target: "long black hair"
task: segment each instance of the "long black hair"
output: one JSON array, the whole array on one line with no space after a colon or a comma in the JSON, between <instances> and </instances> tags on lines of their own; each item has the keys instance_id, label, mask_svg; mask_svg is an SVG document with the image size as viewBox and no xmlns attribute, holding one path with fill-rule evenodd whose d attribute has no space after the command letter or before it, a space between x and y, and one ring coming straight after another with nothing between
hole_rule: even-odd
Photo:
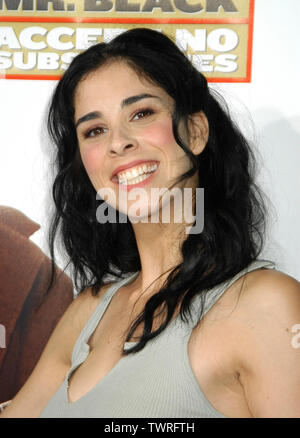
<instances>
[{"instance_id":1,"label":"long black hair","mask_svg":"<svg viewBox=\"0 0 300 438\"><path fill-rule=\"evenodd\" d=\"M199 187L205 189L204 230L197 234L188 234L181 247L182 261L169 274L163 285L147 302L143 311L131 326L126 339L130 339L139 324L144 323L143 333L136 345L123 354L139 351L152 338L158 335L169 323L179 303L181 316L184 321L188 317L191 300L196 294L204 295L211 288L231 278L257 258L262 249L265 224L265 210L263 198L254 181L254 154L247 141L231 118L225 102L208 87L206 79L192 64L180 49L166 35L153 30L137 28L123 33L108 43L99 43L75 57L56 87L51 103L48 116L48 129L52 140L56 147L56 159L57 171L53 187L55 211L50 229L50 247L54 267L54 242L59 231L70 262L73 267L74 283L79 292L90 287L96 296L107 275L123 278L142 269L131 221L100 224L96 218L97 201L96 192L89 179L80 158L74 120L74 93L78 84L85 76L111 61L120 60L127 62L134 70L165 90L176 104L172 116L174 138L193 163L191 169L181 176L181 180L199 172ZM209 138L202 153L194 155L180 137L177 127L182 119L186 124L189 116L203 110L209 124ZM165 319L157 330L152 331L154 313L162 307L166 310Z\"/></svg>"}]
</instances>

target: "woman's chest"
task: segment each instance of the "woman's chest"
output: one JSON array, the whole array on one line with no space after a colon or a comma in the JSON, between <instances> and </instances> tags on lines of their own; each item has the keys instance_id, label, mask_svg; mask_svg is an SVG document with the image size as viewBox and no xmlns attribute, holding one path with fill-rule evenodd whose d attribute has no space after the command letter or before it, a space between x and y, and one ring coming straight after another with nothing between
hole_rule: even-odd
<instances>
[{"instance_id":1,"label":"woman's chest","mask_svg":"<svg viewBox=\"0 0 300 438\"><path fill-rule=\"evenodd\" d=\"M152 350L146 344L145 353L130 353L130 367L135 369L133 374L143 376L155 376L155 380L163 379L168 381L169 375L175 376L184 389L185 384L188 392L188 385L185 381L193 382L194 390L200 390L212 406L225 415L231 417L250 417L242 386L239 381L235 359L235 347L237 335L234 325L230 323L230 319L220 317L220 306L214 306L202 320L200 326L188 333L184 330L174 330L180 317L174 318L167 327L155 340L157 348ZM116 371L121 374L128 362L127 357L122 354L129 328L141 309L122 306L122 303L115 300L114 306L109 306L88 340L89 348L89 353L86 359L70 376L68 397L70 402L78 400L90 391L99 383L116 376ZM139 325L130 341L136 341L143 331L143 325ZM152 330L157 329L162 322L162 318L155 318Z\"/></svg>"},{"instance_id":2,"label":"woman's chest","mask_svg":"<svg viewBox=\"0 0 300 438\"><path fill-rule=\"evenodd\" d=\"M145 360L132 360L130 366L136 369L134 373L138 380L138 375L142 373L150 381L150 375L154 376L156 381L161 373L162 381L166 381L170 376L177 372L177 384L181 384L189 392L190 376L185 375L187 369L194 377L194 387L198 385L203 394L211 405L226 416L233 417L247 417L252 416L247 408L242 388L235 373L234 362L230 354L230 347L226 343L226 338L230 340L234 334L227 334L226 329L220 332L220 326L203 324L202 330L193 330L186 343L177 339L185 332L173 331L167 328L157 339L157 348L153 350L153 355L144 355ZM113 385L116 372L122 373L128 357L122 355L126 331L131 320L125 314L117 319L110 319L108 313L105 319L100 322L89 341L90 353L84 362L74 371L69 380L68 396L69 402L74 402L83 397L97 385L110 378ZM186 367L181 365L186 359ZM141 327L137 334L141 336Z\"/></svg>"}]
</instances>

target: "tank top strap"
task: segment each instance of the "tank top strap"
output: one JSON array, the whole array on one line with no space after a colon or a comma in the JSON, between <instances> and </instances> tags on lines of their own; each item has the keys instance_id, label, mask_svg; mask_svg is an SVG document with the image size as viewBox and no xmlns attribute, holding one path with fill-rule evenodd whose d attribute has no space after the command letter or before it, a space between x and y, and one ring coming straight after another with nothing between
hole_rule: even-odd
<instances>
[{"instance_id":1,"label":"tank top strap","mask_svg":"<svg viewBox=\"0 0 300 438\"><path fill-rule=\"evenodd\" d=\"M246 267L240 271L234 276L229 280L224 281L211 289L205 291L204 294L200 294L196 295L192 301L192 306L190 326L194 327L195 324L199 322L199 309L201 303L204 306L201 318L205 315L218 300L232 284L244 275L252 271L263 268L270 269L275 269L275 265L272 261L266 260L255 260Z\"/></svg>"},{"instance_id":2,"label":"tank top strap","mask_svg":"<svg viewBox=\"0 0 300 438\"><path fill-rule=\"evenodd\" d=\"M72 365L76 367L77 362L82 361L82 354L87 355L89 351L88 340L95 330L97 326L109 304L114 295L118 290L118 289L134 280L140 271L138 271L122 279L115 282L109 287L91 315L81 332L75 343L72 354Z\"/></svg>"}]
</instances>

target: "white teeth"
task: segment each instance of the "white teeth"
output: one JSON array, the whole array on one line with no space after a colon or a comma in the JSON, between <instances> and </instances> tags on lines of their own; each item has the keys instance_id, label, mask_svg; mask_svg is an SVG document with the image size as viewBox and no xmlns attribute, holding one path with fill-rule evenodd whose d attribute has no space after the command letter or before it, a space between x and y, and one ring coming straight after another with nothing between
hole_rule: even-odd
<instances>
[{"instance_id":1,"label":"white teeth","mask_svg":"<svg viewBox=\"0 0 300 438\"><path fill-rule=\"evenodd\" d=\"M144 180L150 176L149 173L151 173L157 169L158 165L156 164L149 166L148 167L145 163L144 165L134 168L131 170L121 173L117 174L119 184L129 185L134 184L136 184L141 181Z\"/></svg>"},{"instance_id":2,"label":"white teeth","mask_svg":"<svg viewBox=\"0 0 300 438\"><path fill-rule=\"evenodd\" d=\"M122 184L129 185L133 185L138 183L150 177L150 174L144 174L140 176L124 183Z\"/></svg>"}]
</instances>

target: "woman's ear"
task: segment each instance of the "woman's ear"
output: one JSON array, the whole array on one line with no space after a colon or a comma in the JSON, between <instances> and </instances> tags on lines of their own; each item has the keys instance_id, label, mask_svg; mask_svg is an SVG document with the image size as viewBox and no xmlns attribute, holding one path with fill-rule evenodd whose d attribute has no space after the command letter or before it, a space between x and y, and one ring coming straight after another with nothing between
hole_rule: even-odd
<instances>
[{"instance_id":1,"label":"woman's ear","mask_svg":"<svg viewBox=\"0 0 300 438\"><path fill-rule=\"evenodd\" d=\"M204 149L207 143L209 134L209 124L206 116L203 111L199 111L189 117L188 123L189 137L189 145L191 150L195 155L199 155Z\"/></svg>"}]
</instances>

